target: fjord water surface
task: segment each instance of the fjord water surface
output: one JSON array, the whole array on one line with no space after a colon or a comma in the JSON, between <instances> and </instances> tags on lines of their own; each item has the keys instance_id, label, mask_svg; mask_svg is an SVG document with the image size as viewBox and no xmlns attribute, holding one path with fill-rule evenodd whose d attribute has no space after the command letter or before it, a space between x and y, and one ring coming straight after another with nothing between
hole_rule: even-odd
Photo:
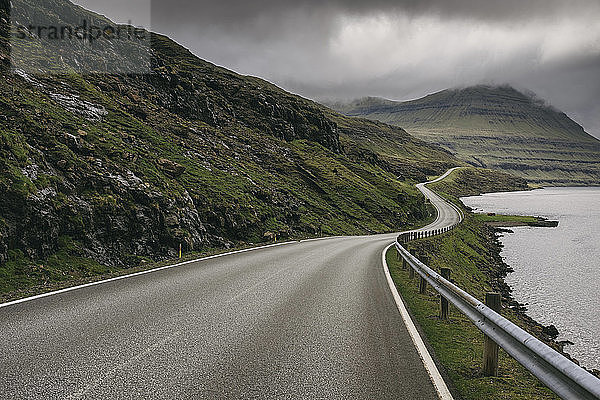
<instances>
[{"instance_id":1,"label":"fjord water surface","mask_svg":"<svg viewBox=\"0 0 600 400\"><path fill-rule=\"evenodd\" d=\"M462 198L463 203L477 211L507 214L542 216L554 220L559 220L559 227L553 228L513 227L514 233L502 234L501 241L504 246L501 256L515 271L507 276L506 281L513 289L513 295L516 300L527 305L529 315L544 325L554 324L560 332L558 340L568 340L575 343L564 348L585 367L600 369L600 187L579 187L575 188L547 188L524 192L494 193Z\"/></svg>"}]
</instances>

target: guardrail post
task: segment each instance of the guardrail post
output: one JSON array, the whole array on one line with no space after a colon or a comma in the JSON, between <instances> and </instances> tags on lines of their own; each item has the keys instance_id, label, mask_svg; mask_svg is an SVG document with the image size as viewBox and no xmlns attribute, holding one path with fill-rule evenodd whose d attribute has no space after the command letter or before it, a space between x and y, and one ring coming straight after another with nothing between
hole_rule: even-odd
<instances>
[{"instance_id":1,"label":"guardrail post","mask_svg":"<svg viewBox=\"0 0 600 400\"><path fill-rule=\"evenodd\" d=\"M411 266L409 266L409 279L413 280L412 279L414 278L415 274L414 268ZM416 257L416 251L414 254L411 250L411 254L415 255Z\"/></svg>"},{"instance_id":2,"label":"guardrail post","mask_svg":"<svg viewBox=\"0 0 600 400\"><path fill-rule=\"evenodd\" d=\"M497 376L498 372L498 345L491 339L487 336L484 337L484 359L483 372L484 376ZM485 304L495 312L499 313L501 308L501 295L498 293L486 293L485 298Z\"/></svg>"},{"instance_id":3,"label":"guardrail post","mask_svg":"<svg viewBox=\"0 0 600 400\"><path fill-rule=\"evenodd\" d=\"M421 294L425 294L426 292L427 286L427 282L426 280L422 275L420 279L419 289L419 293ZM429 260L430 259L426 256L422 256L421 258L421 262L426 265L428 264Z\"/></svg>"},{"instance_id":4,"label":"guardrail post","mask_svg":"<svg viewBox=\"0 0 600 400\"><path fill-rule=\"evenodd\" d=\"M448 300L441 295L440 296L440 317L443 321L448 319L449 311L449 305ZM447 280L450 281L451 269L447 268L441 268L441 276Z\"/></svg>"}]
</instances>

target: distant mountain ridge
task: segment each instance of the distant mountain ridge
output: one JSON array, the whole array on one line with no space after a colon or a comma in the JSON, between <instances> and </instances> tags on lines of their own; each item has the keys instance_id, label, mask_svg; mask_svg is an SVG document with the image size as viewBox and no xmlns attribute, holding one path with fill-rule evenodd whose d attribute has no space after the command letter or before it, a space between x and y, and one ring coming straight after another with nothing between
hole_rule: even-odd
<instances>
[{"instance_id":1,"label":"distant mountain ridge","mask_svg":"<svg viewBox=\"0 0 600 400\"><path fill-rule=\"evenodd\" d=\"M546 104L541 99L521 92L509 86L490 86L480 85L466 88L444 90L416 100L401 102L369 97L346 103L327 104L332 108L349 116L358 116L402 127L418 138L440 145L470 164L504 170L524 177L530 181L542 184L564 185L573 184L579 185L600 184L600 141L587 133L583 128L565 114Z\"/></svg>"}]
</instances>

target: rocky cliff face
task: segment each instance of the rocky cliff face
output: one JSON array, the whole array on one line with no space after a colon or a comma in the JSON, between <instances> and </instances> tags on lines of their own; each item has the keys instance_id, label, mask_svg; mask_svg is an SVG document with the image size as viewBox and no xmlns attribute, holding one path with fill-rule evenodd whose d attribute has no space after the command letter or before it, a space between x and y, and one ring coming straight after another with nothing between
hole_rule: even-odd
<instances>
[{"instance_id":1,"label":"rocky cliff face","mask_svg":"<svg viewBox=\"0 0 600 400\"><path fill-rule=\"evenodd\" d=\"M456 160L440 149L414 139L400 129L365 121L346 118L310 101L288 93L263 80L239 75L201 60L164 36L150 35L150 72L141 74L82 73L70 67L61 72L34 72L11 65L10 51L16 40L8 37L9 5L2 1L0 56L2 63L0 91L0 276L23 283L32 277L42 280L75 274L74 270L88 268L87 259L104 266L131 266L149 258L156 260L175 256L181 243L185 252L266 240L276 233L279 238L317 234L347 234L392 231L426 216L425 208L410 182L455 164ZM35 49L37 61L53 60L59 50L32 34L27 39ZM63 0L52 0L52 4L73 15L99 19ZM112 48L101 46L90 51L99 60ZM359 140L366 131L374 136L367 146ZM28 3L39 14L47 11L37 3ZM64 54L63 61L70 57L78 57L77 52Z\"/></svg>"}]
</instances>

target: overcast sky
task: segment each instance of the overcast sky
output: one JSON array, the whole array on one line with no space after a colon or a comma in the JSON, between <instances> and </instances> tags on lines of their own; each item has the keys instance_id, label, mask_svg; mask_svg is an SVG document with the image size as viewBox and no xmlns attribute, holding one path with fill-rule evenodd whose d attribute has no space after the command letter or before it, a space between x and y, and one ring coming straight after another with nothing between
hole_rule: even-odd
<instances>
[{"instance_id":1,"label":"overcast sky","mask_svg":"<svg viewBox=\"0 0 600 400\"><path fill-rule=\"evenodd\" d=\"M241 73L262 77L288 90L313 99L347 99L366 96L378 96L399 100L413 99L446 88L482 83L497 84L510 83L518 88L532 90L584 126L588 132L600 137L600 0L351 0L347 1L285 0L206 1L178 0L75 0L80 4L120 22L127 21L168 35L202 58Z\"/></svg>"}]
</instances>

